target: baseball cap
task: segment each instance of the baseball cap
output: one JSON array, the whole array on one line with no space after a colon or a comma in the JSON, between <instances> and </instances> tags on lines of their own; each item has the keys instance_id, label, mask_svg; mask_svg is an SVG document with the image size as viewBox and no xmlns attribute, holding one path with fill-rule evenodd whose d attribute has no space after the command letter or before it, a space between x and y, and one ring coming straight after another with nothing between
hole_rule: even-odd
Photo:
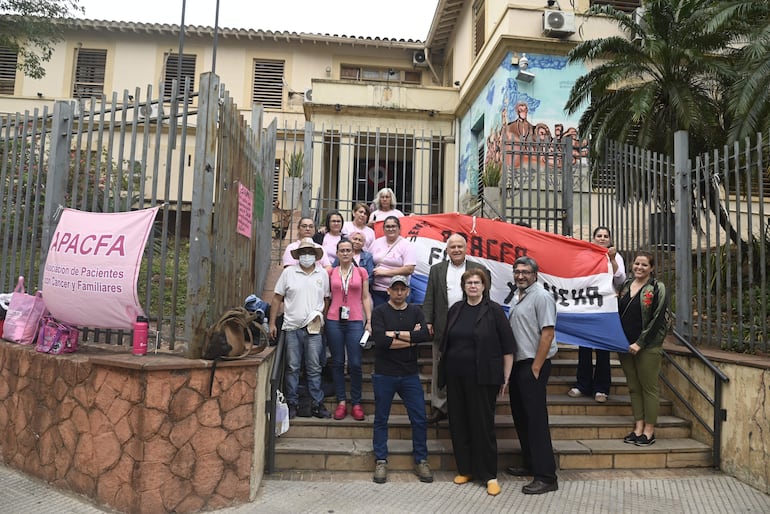
<instances>
[{"instance_id":1,"label":"baseball cap","mask_svg":"<svg viewBox=\"0 0 770 514\"><path fill-rule=\"evenodd\" d=\"M409 287L409 278L405 276L401 275L395 275L397 276L393 276L390 280L390 287L393 287L395 284L400 283L406 286L407 287Z\"/></svg>"}]
</instances>

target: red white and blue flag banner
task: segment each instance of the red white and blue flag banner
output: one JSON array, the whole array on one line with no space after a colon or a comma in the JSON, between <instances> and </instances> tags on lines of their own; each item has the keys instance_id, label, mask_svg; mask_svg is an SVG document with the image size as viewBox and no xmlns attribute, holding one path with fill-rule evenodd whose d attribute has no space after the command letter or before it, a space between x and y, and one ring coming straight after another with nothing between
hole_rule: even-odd
<instances>
[{"instance_id":1,"label":"red white and blue flag banner","mask_svg":"<svg viewBox=\"0 0 770 514\"><path fill-rule=\"evenodd\" d=\"M43 275L43 299L47 308L56 319L79 326L95 328L130 329L136 318L145 314L139 302L136 287L140 265L146 242L158 209L154 208L118 213L93 213L64 208L50 245Z\"/></svg>"},{"instance_id":2,"label":"red white and blue flag banner","mask_svg":"<svg viewBox=\"0 0 770 514\"><path fill-rule=\"evenodd\" d=\"M556 339L560 342L607 350L626 352L629 347L620 323L617 298L612 282L612 271L606 249L591 243L490 219L457 214L438 214L400 218L401 234L414 245L417 258L416 269L411 278L411 302L423 303L430 266L446 258L446 241L451 234L460 233L466 236L468 259L482 264L489 269L492 277L491 298L506 308L512 300L516 288L512 278L512 266L516 258L525 255L533 258L539 266L538 281L553 294L557 306ZM382 234L381 222L374 228L379 238Z\"/></svg>"}]
</instances>

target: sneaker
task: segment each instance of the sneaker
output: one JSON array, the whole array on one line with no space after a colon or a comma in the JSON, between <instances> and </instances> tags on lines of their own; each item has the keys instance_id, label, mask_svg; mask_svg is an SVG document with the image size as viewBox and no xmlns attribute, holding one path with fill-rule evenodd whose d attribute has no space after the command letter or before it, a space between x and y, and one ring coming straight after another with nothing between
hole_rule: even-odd
<instances>
[{"instance_id":1,"label":"sneaker","mask_svg":"<svg viewBox=\"0 0 770 514\"><path fill-rule=\"evenodd\" d=\"M604 403L608 400L608 395L604 393L598 392L595 395L595 401L599 403Z\"/></svg>"},{"instance_id":2,"label":"sneaker","mask_svg":"<svg viewBox=\"0 0 770 514\"><path fill-rule=\"evenodd\" d=\"M289 420L294 419L297 417L298 411L297 405L293 404L289 404L288 406L289 410Z\"/></svg>"},{"instance_id":3,"label":"sneaker","mask_svg":"<svg viewBox=\"0 0 770 514\"><path fill-rule=\"evenodd\" d=\"M637 446L649 446L655 443L655 438L654 434L649 438L644 434L643 434L638 437L634 443Z\"/></svg>"},{"instance_id":4,"label":"sneaker","mask_svg":"<svg viewBox=\"0 0 770 514\"><path fill-rule=\"evenodd\" d=\"M326 418L330 418L331 416L330 412L324 407L323 403L312 406L311 413L313 417L324 419Z\"/></svg>"},{"instance_id":5,"label":"sneaker","mask_svg":"<svg viewBox=\"0 0 770 514\"><path fill-rule=\"evenodd\" d=\"M633 430L629 434L624 437L623 442L629 444L635 444L637 440L640 436L637 436Z\"/></svg>"},{"instance_id":6,"label":"sneaker","mask_svg":"<svg viewBox=\"0 0 770 514\"><path fill-rule=\"evenodd\" d=\"M361 406L357 404L352 407L352 416L354 420L359 421L364 421L366 416Z\"/></svg>"},{"instance_id":7,"label":"sneaker","mask_svg":"<svg viewBox=\"0 0 770 514\"><path fill-rule=\"evenodd\" d=\"M569 397L576 398L583 396L583 394L578 388L574 387L573 388L569 390L567 394Z\"/></svg>"},{"instance_id":8,"label":"sneaker","mask_svg":"<svg viewBox=\"0 0 770 514\"><path fill-rule=\"evenodd\" d=\"M344 403L339 403L335 411L334 415L334 419L336 420L340 420L344 419L347 415L347 405Z\"/></svg>"},{"instance_id":9,"label":"sneaker","mask_svg":"<svg viewBox=\"0 0 770 514\"><path fill-rule=\"evenodd\" d=\"M373 482L380 484L387 482L387 460L377 460L375 469L373 477Z\"/></svg>"},{"instance_id":10,"label":"sneaker","mask_svg":"<svg viewBox=\"0 0 770 514\"><path fill-rule=\"evenodd\" d=\"M422 460L415 464L414 471L417 476L421 482L429 483L433 482L433 474L426 460Z\"/></svg>"}]
</instances>

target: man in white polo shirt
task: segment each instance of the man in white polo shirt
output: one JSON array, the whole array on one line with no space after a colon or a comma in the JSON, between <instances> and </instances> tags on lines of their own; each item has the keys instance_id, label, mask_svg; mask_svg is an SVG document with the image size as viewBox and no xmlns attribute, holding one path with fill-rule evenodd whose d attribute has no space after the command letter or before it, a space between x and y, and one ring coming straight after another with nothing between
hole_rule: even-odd
<instances>
[{"instance_id":1,"label":"man in white polo shirt","mask_svg":"<svg viewBox=\"0 0 770 514\"><path fill-rule=\"evenodd\" d=\"M271 337L276 339L277 333L276 320L281 304L284 303L284 318L282 329L285 334L287 365L285 384L285 395L289 409L289 417L293 418L297 416L299 375L304 363L312 403L311 412L314 417L329 418L330 414L323 403L324 394L321 388L321 357L324 350L321 333L324 315L328 307L330 292L328 272L315 264L323 255L323 249L308 237L301 240L296 248L291 251L291 255L299 264L285 267L274 288L274 295L271 303L269 327Z\"/></svg>"}]
</instances>

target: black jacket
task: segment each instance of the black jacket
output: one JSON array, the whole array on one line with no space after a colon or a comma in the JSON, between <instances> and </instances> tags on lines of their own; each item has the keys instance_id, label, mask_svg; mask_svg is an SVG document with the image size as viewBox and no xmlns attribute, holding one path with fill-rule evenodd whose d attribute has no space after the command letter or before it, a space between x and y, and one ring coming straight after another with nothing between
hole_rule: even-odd
<instances>
[{"instance_id":1,"label":"black jacket","mask_svg":"<svg viewBox=\"0 0 770 514\"><path fill-rule=\"evenodd\" d=\"M475 343L477 378L479 384L486 385L500 385L504 383L503 355L515 353L515 342L511 327L502 307L494 301L487 299L483 299L480 311L475 323L474 337ZM466 303L464 300L457 303L450 308L447 317L447 325L441 345L442 358L439 364L438 386L443 387L446 383L446 366L443 358L445 354L448 342L448 338L453 326L457 322L460 311Z\"/></svg>"}]
</instances>

